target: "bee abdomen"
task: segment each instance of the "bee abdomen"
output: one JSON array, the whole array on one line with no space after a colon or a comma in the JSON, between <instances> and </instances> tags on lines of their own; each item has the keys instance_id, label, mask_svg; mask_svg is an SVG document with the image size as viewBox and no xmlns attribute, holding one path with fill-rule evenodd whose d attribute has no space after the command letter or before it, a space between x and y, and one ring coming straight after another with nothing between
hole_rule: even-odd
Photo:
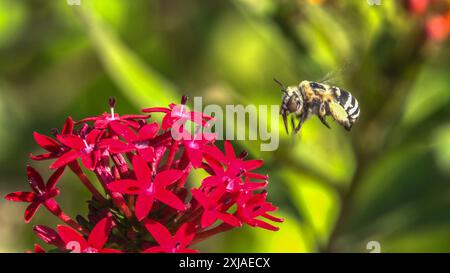
<instances>
[{"instance_id":1,"label":"bee abdomen","mask_svg":"<svg viewBox=\"0 0 450 273\"><path fill-rule=\"evenodd\" d=\"M339 103L344 109L347 113L350 119L356 120L358 118L360 111L358 102L354 96L350 93L349 92L339 88L333 86L333 90L337 99Z\"/></svg>"}]
</instances>

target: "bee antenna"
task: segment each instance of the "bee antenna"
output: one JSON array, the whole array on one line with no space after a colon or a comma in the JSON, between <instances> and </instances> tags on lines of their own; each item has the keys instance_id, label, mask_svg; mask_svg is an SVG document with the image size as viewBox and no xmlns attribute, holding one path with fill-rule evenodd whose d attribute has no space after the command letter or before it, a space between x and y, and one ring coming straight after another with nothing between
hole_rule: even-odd
<instances>
[{"instance_id":1,"label":"bee antenna","mask_svg":"<svg viewBox=\"0 0 450 273\"><path fill-rule=\"evenodd\" d=\"M281 83L278 79L274 78L272 79L279 85L280 85L282 93L283 92L287 91L286 90L286 88L283 83Z\"/></svg>"}]
</instances>

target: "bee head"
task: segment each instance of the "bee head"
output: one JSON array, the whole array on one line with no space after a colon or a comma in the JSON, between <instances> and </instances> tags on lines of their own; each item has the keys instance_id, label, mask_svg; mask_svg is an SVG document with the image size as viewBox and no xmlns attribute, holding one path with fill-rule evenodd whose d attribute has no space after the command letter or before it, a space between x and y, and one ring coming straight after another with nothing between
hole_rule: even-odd
<instances>
[{"instance_id":1,"label":"bee head","mask_svg":"<svg viewBox=\"0 0 450 273\"><path fill-rule=\"evenodd\" d=\"M287 105L289 112L294 113L301 113L303 110L303 99L300 93L298 88L296 86L292 86L287 88L287 95L288 93L290 97L288 102Z\"/></svg>"}]
</instances>

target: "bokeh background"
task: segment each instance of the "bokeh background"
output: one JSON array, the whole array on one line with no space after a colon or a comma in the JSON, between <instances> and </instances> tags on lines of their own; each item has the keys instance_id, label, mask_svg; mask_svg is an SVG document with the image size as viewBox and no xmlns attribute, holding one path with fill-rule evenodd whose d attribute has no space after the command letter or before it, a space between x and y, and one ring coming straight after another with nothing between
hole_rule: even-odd
<instances>
[{"instance_id":1,"label":"bokeh background","mask_svg":"<svg viewBox=\"0 0 450 273\"><path fill-rule=\"evenodd\" d=\"M136 112L145 107L178 102L181 95L203 96L204 104L279 104L281 96L278 86L272 81L273 76L290 86L304 79L318 80L331 73L330 82L352 92L360 102L361 118L349 134L334 122L330 131L315 118L308 121L295 141L285 133L280 122L280 148L274 152L260 152L258 141L233 142L248 151L251 157L265 159L265 170L270 176L269 198L281 208L277 214L285 218L280 231L274 232L248 228L233 230L198 245L201 251L230 252L365 252L368 241L379 241L382 252L450 252L450 54L447 36L449 29L449 1L400 1L382 0L380 6L370 6L367 1L245 0L190 1L180 0L81 0L81 6L69 6L66 0L0 0L0 196L0 252L23 252L39 241L32 232L32 225L45 224L54 227L58 222L42 208L29 225L23 222L24 204L6 202L3 197L7 192L28 189L25 172L29 152L40 153L32 137L32 131L48 134L52 128L61 126L68 114L76 120L107 111L107 98L114 95L118 100L117 111L121 113ZM62 194L58 199L69 215L86 214L87 191L67 172L60 184ZM30 162L46 175L47 163Z\"/></svg>"}]
</instances>

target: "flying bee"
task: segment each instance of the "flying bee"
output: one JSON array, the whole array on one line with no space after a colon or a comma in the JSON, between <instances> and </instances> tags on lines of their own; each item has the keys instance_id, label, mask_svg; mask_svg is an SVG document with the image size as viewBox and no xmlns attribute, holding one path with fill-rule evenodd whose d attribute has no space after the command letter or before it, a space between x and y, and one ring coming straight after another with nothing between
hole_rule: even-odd
<instances>
[{"instance_id":1,"label":"flying bee","mask_svg":"<svg viewBox=\"0 0 450 273\"><path fill-rule=\"evenodd\" d=\"M326 120L326 116L330 116L347 130L350 131L353 125L359 117L360 111L358 102L354 96L349 92L337 87L310 81L303 81L297 86L291 86L285 87L279 80L274 79L281 87L283 93L280 114L283 118L284 125L287 133L289 133L287 120L289 115L292 114L298 119L298 124L296 125L293 117L291 115L291 125L295 134L299 132L304 122L312 115L316 115L319 119L326 127L331 128Z\"/></svg>"}]
</instances>

